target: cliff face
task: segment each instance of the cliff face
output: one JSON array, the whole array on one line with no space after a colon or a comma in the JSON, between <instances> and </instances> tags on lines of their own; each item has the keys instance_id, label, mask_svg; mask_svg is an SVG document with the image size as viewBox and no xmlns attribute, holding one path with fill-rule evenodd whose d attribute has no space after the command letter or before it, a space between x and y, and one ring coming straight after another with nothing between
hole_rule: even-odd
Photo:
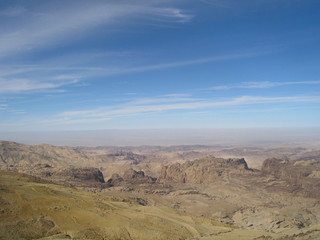
<instances>
[{"instance_id":1,"label":"cliff face","mask_svg":"<svg viewBox=\"0 0 320 240\"><path fill-rule=\"evenodd\" d=\"M294 184L300 182L301 179L307 176L307 174L301 169L295 168L292 162L288 160L284 160L275 158L264 160L261 170L263 174L271 174L278 178L283 179L289 180L290 182Z\"/></svg>"},{"instance_id":2,"label":"cliff face","mask_svg":"<svg viewBox=\"0 0 320 240\"><path fill-rule=\"evenodd\" d=\"M60 178L64 178L69 179L74 181L98 183L105 183L104 178L102 173L99 169L95 168L81 168L71 167L66 169L60 170L55 172L54 175L59 177Z\"/></svg>"},{"instance_id":3,"label":"cliff face","mask_svg":"<svg viewBox=\"0 0 320 240\"><path fill-rule=\"evenodd\" d=\"M145 175L143 171L136 171L132 169L130 169L126 171L123 176L124 181L129 182L127 183L140 184L147 183L151 183L155 182L156 179L149 176Z\"/></svg>"},{"instance_id":4,"label":"cliff face","mask_svg":"<svg viewBox=\"0 0 320 240\"><path fill-rule=\"evenodd\" d=\"M233 174L247 173L251 172L247 165L246 161L242 157L242 159L231 159L216 158L212 156L209 156L204 158L193 161L188 161L182 164L178 163L173 164L162 168L160 176L157 182L166 182L189 183L194 183L198 184L205 183L211 183L223 178L228 177Z\"/></svg>"},{"instance_id":5,"label":"cliff face","mask_svg":"<svg viewBox=\"0 0 320 240\"><path fill-rule=\"evenodd\" d=\"M105 182L103 174L98 168L90 167L72 167L74 166L54 168L47 164L38 164L33 166L32 170L29 169L23 172L33 176L36 176L49 181L60 184L66 184L69 186L80 186L85 187L85 186L89 187L96 186L101 187L105 187L109 186Z\"/></svg>"},{"instance_id":6,"label":"cliff face","mask_svg":"<svg viewBox=\"0 0 320 240\"><path fill-rule=\"evenodd\" d=\"M136 171L133 169L127 169L129 170L125 171L123 177L120 177L120 175L116 173L112 175L112 176L107 182L112 186L118 186L128 184L134 185L145 184L151 184L155 182L156 180L157 179L146 175L145 174L143 171Z\"/></svg>"},{"instance_id":7,"label":"cliff face","mask_svg":"<svg viewBox=\"0 0 320 240\"><path fill-rule=\"evenodd\" d=\"M320 159L303 160L293 161L272 158L264 161L261 170L263 174L270 174L278 178L286 181L291 184L296 186L302 188L304 192L307 196L316 197L320 197Z\"/></svg>"}]
</instances>

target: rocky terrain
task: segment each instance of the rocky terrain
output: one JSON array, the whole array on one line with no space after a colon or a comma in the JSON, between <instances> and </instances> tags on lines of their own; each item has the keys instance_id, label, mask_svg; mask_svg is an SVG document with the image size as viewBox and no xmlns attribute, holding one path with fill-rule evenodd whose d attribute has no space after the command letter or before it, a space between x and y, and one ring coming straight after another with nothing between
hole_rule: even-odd
<instances>
[{"instance_id":1,"label":"rocky terrain","mask_svg":"<svg viewBox=\"0 0 320 240\"><path fill-rule=\"evenodd\" d=\"M292 229L299 229L318 225L320 220L320 203L317 195L304 194L310 190L304 186L299 186L283 179L279 178L273 174L267 174L263 171L253 170L248 167L244 159L225 159L210 156L193 161L188 161L182 164L178 163L171 164L163 167L162 172L156 182L151 185L131 185L128 189L128 183L122 182L116 186L124 186L121 188L110 188L103 190L112 195L126 196L126 192L130 192L131 196L142 198L149 204L170 206L176 209L198 216L203 216L233 225L254 229L259 229L285 231ZM319 180L311 187L314 191L319 192ZM270 160L266 160L265 165ZM301 169L302 172L306 170Z\"/></svg>"},{"instance_id":2,"label":"rocky terrain","mask_svg":"<svg viewBox=\"0 0 320 240\"><path fill-rule=\"evenodd\" d=\"M37 164L49 165L53 167L59 166L72 165L76 163L77 167L88 166L88 156L83 152L73 148L69 147L62 147L47 145L45 144L32 146L13 142L0 141L0 166L2 169L11 168L20 168L18 169L28 168Z\"/></svg>"},{"instance_id":3,"label":"rocky terrain","mask_svg":"<svg viewBox=\"0 0 320 240\"><path fill-rule=\"evenodd\" d=\"M319 237L320 211L320 159L319 150L304 148L282 148L262 150L260 154L270 156L261 163L261 170L252 168L241 153L249 152L251 157L259 154L259 148L227 148L203 146L145 147L124 147L74 148L45 145L30 146L16 143L2 141L0 145L1 173L1 210L0 239L33 239L57 235L57 239L144 239L137 232L144 232L145 236L158 236L152 239L242 239L298 239L315 239ZM67 225L62 222L64 213L71 219ZM106 218L111 216L116 218L114 226ZM230 157L214 157L213 152L220 156L230 152ZM56 207L48 208L51 197ZM223 226L224 231L211 230ZM123 207L113 209L110 205Z\"/></svg>"},{"instance_id":4,"label":"rocky terrain","mask_svg":"<svg viewBox=\"0 0 320 240\"><path fill-rule=\"evenodd\" d=\"M219 179L229 177L230 174L249 174L252 170L248 168L246 161L242 158L243 159L225 159L208 156L208 157L192 161L187 161L182 164L178 163L163 167L160 175L158 179L159 182L165 182L188 183L194 183L203 184L214 183Z\"/></svg>"},{"instance_id":5,"label":"rocky terrain","mask_svg":"<svg viewBox=\"0 0 320 240\"><path fill-rule=\"evenodd\" d=\"M197 217L169 207L140 204L129 199L116 196L110 196L104 192L92 193L49 183L37 178L13 172L0 171L0 180L0 203L0 239L91 239L201 239L302 239L317 239L320 235L320 231L316 226L306 227L298 230L292 229L286 231L242 228L223 223L204 217Z\"/></svg>"},{"instance_id":6,"label":"rocky terrain","mask_svg":"<svg viewBox=\"0 0 320 240\"><path fill-rule=\"evenodd\" d=\"M278 178L286 181L291 184L300 188L302 190L299 192L312 197L320 198L320 159L300 160L285 160L273 158L264 161L262 168L262 173L268 175L272 175Z\"/></svg>"},{"instance_id":7,"label":"rocky terrain","mask_svg":"<svg viewBox=\"0 0 320 240\"><path fill-rule=\"evenodd\" d=\"M213 235L226 234L230 235L230 231L239 230L209 219L193 217L165 207L153 207L143 206L125 199L108 197L102 194L95 194L46 183L27 176L15 173L2 171L0 177L1 186L0 191L1 192L0 239L123 239L182 239L204 237ZM252 236L259 236L260 232L254 232ZM246 232L242 236L249 236Z\"/></svg>"}]
</instances>

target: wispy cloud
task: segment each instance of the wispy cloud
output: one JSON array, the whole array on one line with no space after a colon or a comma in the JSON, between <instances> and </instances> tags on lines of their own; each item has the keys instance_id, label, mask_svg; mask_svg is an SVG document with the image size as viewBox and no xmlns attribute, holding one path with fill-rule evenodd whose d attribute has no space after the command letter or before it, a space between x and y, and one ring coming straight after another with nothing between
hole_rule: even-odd
<instances>
[{"instance_id":1,"label":"wispy cloud","mask_svg":"<svg viewBox=\"0 0 320 240\"><path fill-rule=\"evenodd\" d=\"M69 75L63 74L65 75L60 75L52 77L52 79L57 80L73 80L81 78L81 76L79 75Z\"/></svg>"},{"instance_id":2,"label":"wispy cloud","mask_svg":"<svg viewBox=\"0 0 320 240\"><path fill-rule=\"evenodd\" d=\"M26 112L22 110L12 109L11 106L10 106L7 104L0 104L0 111L8 113L21 114L25 114Z\"/></svg>"},{"instance_id":3,"label":"wispy cloud","mask_svg":"<svg viewBox=\"0 0 320 240\"><path fill-rule=\"evenodd\" d=\"M4 66L0 67L0 82L1 86L0 93L16 93L37 90L56 89L68 85L79 86L83 86L87 85L83 81L97 77L105 77L113 75L127 74L160 70L165 69L184 67L195 65L247 58L258 56L267 53L261 52L249 52L245 53L228 54L196 59L166 63L153 64L141 66L127 66L119 67L110 65L105 67L87 66L70 66L70 61L60 61L62 66L42 64L30 65ZM110 57L115 58L115 53ZM118 59L122 59L121 55ZM27 74L28 78L25 77Z\"/></svg>"},{"instance_id":4,"label":"wispy cloud","mask_svg":"<svg viewBox=\"0 0 320 240\"><path fill-rule=\"evenodd\" d=\"M196 100L201 100L189 97L183 97L179 95L167 95L164 97L146 98L142 98L134 100L129 103L132 105L143 105L156 104L178 102L193 102Z\"/></svg>"},{"instance_id":5,"label":"wispy cloud","mask_svg":"<svg viewBox=\"0 0 320 240\"><path fill-rule=\"evenodd\" d=\"M41 90L56 89L61 87L64 86L78 83L78 80L70 80L64 81L66 80L52 81L42 81L27 79L6 79L0 78L0 83L1 87L0 90L0 94L3 93L18 93L30 91Z\"/></svg>"},{"instance_id":6,"label":"wispy cloud","mask_svg":"<svg viewBox=\"0 0 320 240\"><path fill-rule=\"evenodd\" d=\"M320 103L320 96L306 96L272 97L248 96L243 96L241 97L233 98L226 100L216 101L205 99L200 100L198 99L185 99L185 100L173 98L170 102L162 101L162 98L156 99L153 104L148 104L153 101L146 102L142 101L132 101L120 106L112 107L104 107L94 110L72 111L67 111L58 115L66 121L71 122L74 120L78 121L84 119L88 122L91 118L93 122L98 120L96 119L110 119L142 114L150 114L160 112L181 110L194 111L209 109L212 110L222 107L245 105L264 104L287 103L300 103L313 102Z\"/></svg>"},{"instance_id":7,"label":"wispy cloud","mask_svg":"<svg viewBox=\"0 0 320 240\"><path fill-rule=\"evenodd\" d=\"M0 77L9 76L31 72L35 72L44 71L48 72L51 71L63 71L68 73L62 74L62 76L65 75L69 76L71 71L79 72L79 78L86 74L92 76L92 72L98 75L113 75L129 73L150 71L164 69L182 67L218 62L255 57L268 54L268 52L258 52L246 51L248 52L226 54L207 57L201 58L192 59L181 61L175 61L167 63L162 63L146 65L138 66L129 66L129 65L120 67L110 65L101 67L88 65L83 66L83 64L80 66L70 65L70 62L73 62L72 59L60 59L60 65L56 65L52 66L47 64L45 65L38 64L36 65L30 65L4 66L1 68ZM90 59L90 53L85 57ZM123 59L121 55L118 59ZM110 57L115 58L115 56L113 55Z\"/></svg>"},{"instance_id":8,"label":"wispy cloud","mask_svg":"<svg viewBox=\"0 0 320 240\"><path fill-rule=\"evenodd\" d=\"M266 54L268 54L265 52L246 52L248 53L228 54L204 58L202 58L191 60L181 61L169 63L159 64L150 65L138 67L126 68L117 70L113 73L129 73L134 72L149 71L161 69L165 69L172 68L196 65L213 62L218 62L236 59L249 58L259 56Z\"/></svg>"},{"instance_id":9,"label":"wispy cloud","mask_svg":"<svg viewBox=\"0 0 320 240\"><path fill-rule=\"evenodd\" d=\"M221 85L208 88L205 90L220 90L239 89L260 89L276 87L292 85L320 85L320 81L298 81L286 82L288 81L282 82L275 82L263 81L261 82L243 82L239 84L233 85Z\"/></svg>"},{"instance_id":10,"label":"wispy cloud","mask_svg":"<svg viewBox=\"0 0 320 240\"><path fill-rule=\"evenodd\" d=\"M149 8L149 13L153 16L155 16L158 21L175 22L185 23L190 21L194 16L191 14L186 13L181 10L182 9L172 8Z\"/></svg>"},{"instance_id":11,"label":"wispy cloud","mask_svg":"<svg viewBox=\"0 0 320 240\"><path fill-rule=\"evenodd\" d=\"M22 8L13 8L0 12L0 14L7 16L20 16L11 21L11 28L6 31L2 31L0 37L0 57L10 56L10 55L54 45L66 40L70 41L78 39L73 36L81 34L89 30L91 31L99 26L104 26L109 27L110 31L113 27L128 23L133 19L145 16L153 16L155 21L165 21L185 23L191 20L192 15L184 13L181 9L175 8L165 8L158 6L159 1L148 1L112 2L91 1L91 2L68 1L57 7L53 8L48 7L41 11L39 7L37 10L27 12ZM43 2L44 5L49 3Z\"/></svg>"},{"instance_id":12,"label":"wispy cloud","mask_svg":"<svg viewBox=\"0 0 320 240\"><path fill-rule=\"evenodd\" d=\"M0 104L0 110L6 110L8 105L6 104Z\"/></svg>"}]
</instances>

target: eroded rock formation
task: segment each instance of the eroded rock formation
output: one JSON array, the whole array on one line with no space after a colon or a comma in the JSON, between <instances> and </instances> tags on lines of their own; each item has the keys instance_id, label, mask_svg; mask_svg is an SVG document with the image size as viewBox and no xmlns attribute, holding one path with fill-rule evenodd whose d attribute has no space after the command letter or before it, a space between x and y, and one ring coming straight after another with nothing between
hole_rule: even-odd
<instances>
[{"instance_id":1,"label":"eroded rock formation","mask_svg":"<svg viewBox=\"0 0 320 240\"><path fill-rule=\"evenodd\" d=\"M264 175L271 174L278 178L286 181L291 184L296 186L302 188L302 192L307 195L313 197L320 197L320 159L304 160L293 161L271 158L264 161L261 170Z\"/></svg>"},{"instance_id":2,"label":"eroded rock formation","mask_svg":"<svg viewBox=\"0 0 320 240\"><path fill-rule=\"evenodd\" d=\"M105 182L104 179L102 172L97 168L81 168L72 167L65 169L61 169L58 171L54 173L54 175L63 177L68 178L69 178L72 180L76 180L88 182L94 182L103 183Z\"/></svg>"},{"instance_id":3,"label":"eroded rock formation","mask_svg":"<svg viewBox=\"0 0 320 240\"><path fill-rule=\"evenodd\" d=\"M131 168L124 172L123 178L122 176L121 178L119 174L113 174L111 178L107 181L111 186L117 186L125 184L143 184L154 183L156 180L157 179L146 175L145 174L143 171L137 171Z\"/></svg>"},{"instance_id":4,"label":"eroded rock formation","mask_svg":"<svg viewBox=\"0 0 320 240\"><path fill-rule=\"evenodd\" d=\"M212 156L207 156L207 157L193 161L188 161L182 164L178 163L173 164L163 167L159 178L157 182L165 182L169 181L180 183L193 183L197 184L206 183L211 183L216 181L216 180L232 176L232 174L238 174L247 173L251 172L246 162L243 158L239 159L235 159L231 158L227 159L220 158L216 158Z\"/></svg>"}]
</instances>

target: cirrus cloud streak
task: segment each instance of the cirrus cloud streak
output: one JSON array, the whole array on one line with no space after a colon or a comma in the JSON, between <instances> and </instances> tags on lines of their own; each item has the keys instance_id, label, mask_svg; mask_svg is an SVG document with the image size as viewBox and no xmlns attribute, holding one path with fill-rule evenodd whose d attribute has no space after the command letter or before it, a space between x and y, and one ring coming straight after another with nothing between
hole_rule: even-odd
<instances>
[{"instance_id":1,"label":"cirrus cloud streak","mask_svg":"<svg viewBox=\"0 0 320 240\"><path fill-rule=\"evenodd\" d=\"M77 121L82 120L89 122L90 118L94 122L99 119L108 120L115 118L123 117L142 114L150 114L158 112L173 111L177 111L182 110L186 111L203 110L205 109L214 111L220 107L247 105L267 104L290 103L294 104L299 103L320 103L320 96L298 96L276 97L247 96L242 96L234 98L222 100L212 101L204 99L200 100L195 98L194 102L190 99L185 100L172 98L170 103L163 103L166 101L161 101L157 104L135 104L140 102L138 101L132 102L119 106L110 108L106 107L102 107L98 109L92 110L66 111L58 115L71 124L73 120Z\"/></svg>"}]
</instances>

